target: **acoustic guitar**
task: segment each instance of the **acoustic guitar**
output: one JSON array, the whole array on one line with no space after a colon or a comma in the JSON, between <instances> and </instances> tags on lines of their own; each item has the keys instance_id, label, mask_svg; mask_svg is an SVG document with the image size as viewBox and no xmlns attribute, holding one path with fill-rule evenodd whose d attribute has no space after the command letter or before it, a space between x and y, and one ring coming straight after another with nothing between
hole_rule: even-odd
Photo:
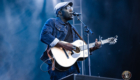
<instances>
[{"instance_id":1,"label":"acoustic guitar","mask_svg":"<svg viewBox=\"0 0 140 80\"><path fill-rule=\"evenodd\" d=\"M51 52L53 56L53 57L55 60L55 68L61 71L65 71L66 70L70 68L68 67L70 67L77 61L82 61L86 58L88 57L88 46L84 43L85 42L81 40L77 40L72 43L70 44L74 44L72 45L76 46L75 50L71 51L65 49L60 47L55 47L51 48ZM114 44L118 41L117 40L118 36L114 37L111 37L107 39L103 40L100 40L101 44L102 45L107 44L105 43ZM91 48L95 46L95 42L89 44L89 48ZM64 41L63 41L61 42L68 43Z\"/></svg>"}]
</instances>

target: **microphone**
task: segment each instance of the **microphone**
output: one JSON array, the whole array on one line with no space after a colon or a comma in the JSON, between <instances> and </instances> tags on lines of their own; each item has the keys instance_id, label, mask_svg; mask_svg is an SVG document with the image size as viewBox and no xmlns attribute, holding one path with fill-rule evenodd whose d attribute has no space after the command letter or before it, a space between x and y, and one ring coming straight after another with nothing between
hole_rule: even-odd
<instances>
[{"instance_id":1,"label":"microphone","mask_svg":"<svg viewBox=\"0 0 140 80\"><path fill-rule=\"evenodd\" d=\"M80 13L73 12L71 13L75 16L80 16L82 14Z\"/></svg>"}]
</instances>

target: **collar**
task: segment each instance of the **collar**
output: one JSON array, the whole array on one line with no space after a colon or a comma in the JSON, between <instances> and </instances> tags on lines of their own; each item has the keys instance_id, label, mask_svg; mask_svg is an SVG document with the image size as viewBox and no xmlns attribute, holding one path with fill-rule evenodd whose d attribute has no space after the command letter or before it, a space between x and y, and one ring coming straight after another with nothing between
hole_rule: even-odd
<instances>
[{"instance_id":1,"label":"collar","mask_svg":"<svg viewBox=\"0 0 140 80\"><path fill-rule=\"evenodd\" d=\"M57 18L58 22L64 25L68 23L69 22L64 23L61 19L62 18L57 17L56 20Z\"/></svg>"}]
</instances>

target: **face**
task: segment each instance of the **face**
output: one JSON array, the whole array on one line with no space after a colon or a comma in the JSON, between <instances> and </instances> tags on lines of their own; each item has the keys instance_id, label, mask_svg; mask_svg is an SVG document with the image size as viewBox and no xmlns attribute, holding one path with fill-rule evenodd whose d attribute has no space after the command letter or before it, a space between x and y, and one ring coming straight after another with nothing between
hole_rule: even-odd
<instances>
[{"instance_id":1,"label":"face","mask_svg":"<svg viewBox=\"0 0 140 80\"><path fill-rule=\"evenodd\" d=\"M68 20L72 20L73 18L72 14L73 10L73 8L69 5L67 6L63 8L62 7L61 13L63 14L61 14L64 19L68 21Z\"/></svg>"}]
</instances>

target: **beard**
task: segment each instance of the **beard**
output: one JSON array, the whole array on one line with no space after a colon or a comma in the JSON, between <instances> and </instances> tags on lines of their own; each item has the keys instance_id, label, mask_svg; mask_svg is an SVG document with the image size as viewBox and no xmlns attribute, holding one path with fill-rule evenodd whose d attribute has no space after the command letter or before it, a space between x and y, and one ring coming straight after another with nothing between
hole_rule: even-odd
<instances>
[{"instance_id":1,"label":"beard","mask_svg":"<svg viewBox=\"0 0 140 80\"><path fill-rule=\"evenodd\" d=\"M62 12L62 15L65 20L70 21L68 20L73 20L73 17L71 13L66 12Z\"/></svg>"},{"instance_id":2,"label":"beard","mask_svg":"<svg viewBox=\"0 0 140 80\"><path fill-rule=\"evenodd\" d=\"M67 15L62 17L64 18L64 19L68 21L71 20L73 20L73 16L69 16Z\"/></svg>"}]
</instances>

